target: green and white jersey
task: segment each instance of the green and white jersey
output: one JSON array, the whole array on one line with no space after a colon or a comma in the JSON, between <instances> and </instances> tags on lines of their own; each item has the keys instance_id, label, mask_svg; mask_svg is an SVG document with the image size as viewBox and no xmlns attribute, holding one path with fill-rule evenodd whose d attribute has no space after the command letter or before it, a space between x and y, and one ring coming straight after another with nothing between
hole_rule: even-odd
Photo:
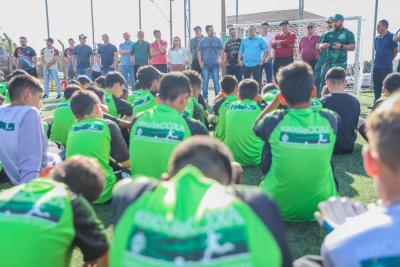
<instances>
[{"instance_id":1,"label":"green and white jersey","mask_svg":"<svg viewBox=\"0 0 400 267\"><path fill-rule=\"evenodd\" d=\"M221 267L264 266L277 267L282 265L282 254L273 235L253 210L240 199L229 193L228 189L214 180L207 178L197 169L191 166L187 166L168 182L161 182L154 190L146 192L128 207L116 226L113 245L110 252L110 266L114 267L143 266L198 266Z\"/></svg>"},{"instance_id":2,"label":"green and white jersey","mask_svg":"<svg viewBox=\"0 0 400 267\"><path fill-rule=\"evenodd\" d=\"M228 106L232 103L239 100L239 98L235 95L230 95L225 98L218 101L217 101L213 107L214 114L219 117L218 118L218 122L215 128L215 137L223 141L225 137L225 129L226 111Z\"/></svg>"},{"instance_id":3,"label":"green and white jersey","mask_svg":"<svg viewBox=\"0 0 400 267\"><path fill-rule=\"evenodd\" d=\"M8 90L7 89L7 83L3 82L0 82L0 94L5 95Z\"/></svg>"},{"instance_id":4,"label":"green and white jersey","mask_svg":"<svg viewBox=\"0 0 400 267\"><path fill-rule=\"evenodd\" d=\"M349 30L343 27L339 29L334 29L324 34L321 39L321 43L329 43L331 46L336 43L344 45L355 44L355 39L354 34ZM333 66L340 66L346 69L347 63L348 54L347 50L341 49L335 49L330 47L326 49L327 51L327 55L326 60L324 65Z\"/></svg>"},{"instance_id":5,"label":"green and white jersey","mask_svg":"<svg viewBox=\"0 0 400 267\"><path fill-rule=\"evenodd\" d=\"M315 109L323 109L323 105L319 98L313 98L310 103L310 108Z\"/></svg>"},{"instance_id":6,"label":"green and white jersey","mask_svg":"<svg viewBox=\"0 0 400 267\"><path fill-rule=\"evenodd\" d=\"M72 209L67 189L65 185L48 179L37 178L27 184L23 184L1 192L0 197L0 248L2 252L1 261L1 266L23 267L28 266L33 266L50 267L57 266L68 267L72 251L72 243L75 235Z\"/></svg>"},{"instance_id":7,"label":"green and white jersey","mask_svg":"<svg viewBox=\"0 0 400 267\"><path fill-rule=\"evenodd\" d=\"M230 104L226 111L225 134L225 138L223 142L229 147L233 154L234 160L238 162L243 166L256 166L260 165L264 142L254 134L253 129L256 119L262 111L257 102L246 99L245 100L234 102Z\"/></svg>"},{"instance_id":8,"label":"green and white jersey","mask_svg":"<svg viewBox=\"0 0 400 267\"><path fill-rule=\"evenodd\" d=\"M140 89L132 92L132 93L128 98L128 102L132 104L133 106L133 114L135 114L146 111L153 108L157 105L157 100L150 90L146 89Z\"/></svg>"},{"instance_id":9,"label":"green and white jersey","mask_svg":"<svg viewBox=\"0 0 400 267\"><path fill-rule=\"evenodd\" d=\"M276 95L280 93L280 90L276 89L273 89L265 93L262 97L264 101L268 104L272 102L276 96Z\"/></svg>"},{"instance_id":10,"label":"green and white jersey","mask_svg":"<svg viewBox=\"0 0 400 267\"><path fill-rule=\"evenodd\" d=\"M188 103L183 113L183 116L189 118L193 118L193 117L195 110L195 105L196 105L195 101L196 101L195 97L191 96L190 96L188 100Z\"/></svg>"},{"instance_id":11,"label":"green and white jersey","mask_svg":"<svg viewBox=\"0 0 400 267\"><path fill-rule=\"evenodd\" d=\"M105 94L105 100L108 107L108 113L113 116L117 118L120 117L117 110L116 104L113 97L112 93L106 91Z\"/></svg>"},{"instance_id":12,"label":"green and white jersey","mask_svg":"<svg viewBox=\"0 0 400 267\"><path fill-rule=\"evenodd\" d=\"M113 172L113 168L109 165L111 150L111 136L109 127L106 121L103 119L93 118L95 119L86 119L80 120L74 123L71 128L68 137L66 153L66 158L69 158L75 155L82 155L96 159L100 165L104 173L106 179L104 188L99 198L93 203L104 203L110 200L112 196L112 189L116 181L116 177Z\"/></svg>"},{"instance_id":13,"label":"green and white jersey","mask_svg":"<svg viewBox=\"0 0 400 267\"><path fill-rule=\"evenodd\" d=\"M263 170L266 174L260 187L267 192L277 204L285 220L290 221L307 221L314 220L314 214L319 203L337 194L335 187L331 163L331 159L335 143L338 124L338 119L336 114L328 110L307 108L308 109L298 109L278 110L269 114L256 124L254 133L266 142L263 158Z\"/></svg>"},{"instance_id":14,"label":"green and white jersey","mask_svg":"<svg viewBox=\"0 0 400 267\"><path fill-rule=\"evenodd\" d=\"M54 112L54 116L52 125L50 138L52 141L56 141L61 143L64 147L66 147L68 136L69 131L75 120L73 113L70 106L70 101L68 100L64 100L57 106Z\"/></svg>"}]
</instances>

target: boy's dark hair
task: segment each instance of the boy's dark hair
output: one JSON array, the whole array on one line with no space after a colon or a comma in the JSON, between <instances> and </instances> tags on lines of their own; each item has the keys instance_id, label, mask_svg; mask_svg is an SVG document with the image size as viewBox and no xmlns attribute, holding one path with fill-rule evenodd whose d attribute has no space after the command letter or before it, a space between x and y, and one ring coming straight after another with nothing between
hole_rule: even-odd
<instances>
[{"instance_id":1,"label":"boy's dark hair","mask_svg":"<svg viewBox=\"0 0 400 267\"><path fill-rule=\"evenodd\" d=\"M159 29L155 29L153 32L153 35L156 35L156 33L160 33L161 31Z\"/></svg>"},{"instance_id":2,"label":"boy's dark hair","mask_svg":"<svg viewBox=\"0 0 400 267\"><path fill-rule=\"evenodd\" d=\"M206 31L207 33L209 29L214 27L212 26L214 25L206 25L205 29Z\"/></svg>"},{"instance_id":3,"label":"boy's dark hair","mask_svg":"<svg viewBox=\"0 0 400 267\"><path fill-rule=\"evenodd\" d=\"M389 22L387 20L383 19L384 20L380 20L378 24L380 23L381 24L387 29L389 26Z\"/></svg>"},{"instance_id":4,"label":"boy's dark hair","mask_svg":"<svg viewBox=\"0 0 400 267\"><path fill-rule=\"evenodd\" d=\"M90 85L92 82L92 80L86 75L80 75L77 77L77 81L82 85L89 83Z\"/></svg>"},{"instance_id":5,"label":"boy's dark hair","mask_svg":"<svg viewBox=\"0 0 400 267\"><path fill-rule=\"evenodd\" d=\"M222 77L220 81L220 86L223 92L227 94L227 95L233 93L235 89L238 85L238 81L237 81L236 77L235 77L231 75L226 75Z\"/></svg>"},{"instance_id":6,"label":"boy's dark hair","mask_svg":"<svg viewBox=\"0 0 400 267\"><path fill-rule=\"evenodd\" d=\"M265 21L261 23L261 26L269 26L269 23Z\"/></svg>"},{"instance_id":7,"label":"boy's dark hair","mask_svg":"<svg viewBox=\"0 0 400 267\"><path fill-rule=\"evenodd\" d=\"M2 94L0 94L0 106L4 104L5 100L5 96Z\"/></svg>"},{"instance_id":8,"label":"boy's dark hair","mask_svg":"<svg viewBox=\"0 0 400 267\"><path fill-rule=\"evenodd\" d=\"M22 92L26 89L27 89L33 92L43 92L43 88L42 85L39 80L34 77L30 75L18 75L16 76L15 76L9 81L8 86L8 90L10 97L11 102L20 99L21 95Z\"/></svg>"},{"instance_id":9,"label":"boy's dark hair","mask_svg":"<svg viewBox=\"0 0 400 267\"><path fill-rule=\"evenodd\" d=\"M70 79L68 82L69 85L74 85L81 86L81 83L78 81L74 79Z\"/></svg>"},{"instance_id":10,"label":"boy's dark hair","mask_svg":"<svg viewBox=\"0 0 400 267\"><path fill-rule=\"evenodd\" d=\"M124 85L126 82L125 78L119 72L115 71L108 73L105 78L105 82L106 88L112 88L115 84L120 83L118 84Z\"/></svg>"},{"instance_id":11,"label":"boy's dark hair","mask_svg":"<svg viewBox=\"0 0 400 267\"><path fill-rule=\"evenodd\" d=\"M160 99L164 101L173 101L177 99L180 95L186 94L190 95L191 93L191 89L189 80L184 74L177 72L171 72L163 77L161 80L160 84L159 95Z\"/></svg>"},{"instance_id":12,"label":"boy's dark hair","mask_svg":"<svg viewBox=\"0 0 400 267\"><path fill-rule=\"evenodd\" d=\"M9 74L6 78L6 82L8 82L14 77L18 75L31 75L29 74L24 70L21 69L17 69L15 70Z\"/></svg>"},{"instance_id":13,"label":"boy's dark hair","mask_svg":"<svg viewBox=\"0 0 400 267\"><path fill-rule=\"evenodd\" d=\"M93 92L95 94L96 94L99 99L101 103L104 103L105 99L104 100L105 94L106 93L102 90L94 86L91 86L87 88L87 90Z\"/></svg>"},{"instance_id":14,"label":"boy's dark hair","mask_svg":"<svg viewBox=\"0 0 400 267\"><path fill-rule=\"evenodd\" d=\"M400 90L400 73L396 72L390 74L384 79L383 84L383 88L387 90L390 94L396 91Z\"/></svg>"},{"instance_id":15,"label":"boy's dark hair","mask_svg":"<svg viewBox=\"0 0 400 267\"><path fill-rule=\"evenodd\" d=\"M293 105L310 102L311 97L314 86L313 79L313 73L311 67L306 63L298 61L280 69L277 76L278 85L282 94L289 105Z\"/></svg>"},{"instance_id":16,"label":"boy's dark hair","mask_svg":"<svg viewBox=\"0 0 400 267\"><path fill-rule=\"evenodd\" d=\"M124 88L123 87L122 94L120 97L122 99L127 101L129 96L129 92L128 89Z\"/></svg>"},{"instance_id":17,"label":"boy's dark hair","mask_svg":"<svg viewBox=\"0 0 400 267\"><path fill-rule=\"evenodd\" d=\"M237 32L235 31L237 30L233 27L230 27L228 30L228 32L233 31Z\"/></svg>"},{"instance_id":18,"label":"boy's dark hair","mask_svg":"<svg viewBox=\"0 0 400 267\"><path fill-rule=\"evenodd\" d=\"M26 40L28 39L24 36L20 36L19 39L22 40L20 39Z\"/></svg>"},{"instance_id":19,"label":"boy's dark hair","mask_svg":"<svg viewBox=\"0 0 400 267\"><path fill-rule=\"evenodd\" d=\"M90 91L84 90L80 90L73 95L71 99L70 106L73 113L76 118L80 119L87 115L91 114L93 112L94 106L101 103L100 99L98 98L96 94Z\"/></svg>"},{"instance_id":20,"label":"boy's dark hair","mask_svg":"<svg viewBox=\"0 0 400 267\"><path fill-rule=\"evenodd\" d=\"M239 95L242 100L247 99L252 100L256 97L258 93L259 87L258 83L255 80L251 79L246 79L242 81L241 81L239 85Z\"/></svg>"},{"instance_id":21,"label":"boy's dark hair","mask_svg":"<svg viewBox=\"0 0 400 267\"><path fill-rule=\"evenodd\" d=\"M274 83L269 83L265 85L264 86L262 89L262 93L263 95L272 90L279 90L278 85Z\"/></svg>"},{"instance_id":22,"label":"boy's dark hair","mask_svg":"<svg viewBox=\"0 0 400 267\"><path fill-rule=\"evenodd\" d=\"M95 159L82 156L73 156L54 169L51 173L50 176L56 181L64 183L69 187L71 191L75 193L80 194L86 198L89 202L95 201L100 195L104 187L105 182L105 178L102 170L99 164Z\"/></svg>"},{"instance_id":23,"label":"boy's dark hair","mask_svg":"<svg viewBox=\"0 0 400 267\"><path fill-rule=\"evenodd\" d=\"M64 98L67 100L69 100L75 92L79 91L80 89L81 91L81 87L80 87L76 85L69 85L64 91Z\"/></svg>"},{"instance_id":24,"label":"boy's dark hair","mask_svg":"<svg viewBox=\"0 0 400 267\"><path fill-rule=\"evenodd\" d=\"M75 40L73 38L69 38L68 41L69 41L73 40L71 41Z\"/></svg>"},{"instance_id":25,"label":"boy's dark hair","mask_svg":"<svg viewBox=\"0 0 400 267\"><path fill-rule=\"evenodd\" d=\"M224 184L230 184L232 177L232 168L231 166L232 156L228 148L218 140L203 136L196 136L188 139L179 144L175 149L169 161L169 172L170 176L174 176L183 168L188 165L192 165L197 168L206 176L219 181Z\"/></svg>"},{"instance_id":26,"label":"boy's dark hair","mask_svg":"<svg viewBox=\"0 0 400 267\"><path fill-rule=\"evenodd\" d=\"M150 65L146 65L139 68L137 72L137 81L140 85L140 89L149 89L151 86L154 80L160 80L161 76L161 73L154 67Z\"/></svg>"},{"instance_id":27,"label":"boy's dark hair","mask_svg":"<svg viewBox=\"0 0 400 267\"><path fill-rule=\"evenodd\" d=\"M106 81L105 83L106 79L105 76L101 76L97 78L96 77L95 82L101 86L101 88L106 88Z\"/></svg>"},{"instance_id":28,"label":"boy's dark hair","mask_svg":"<svg viewBox=\"0 0 400 267\"><path fill-rule=\"evenodd\" d=\"M325 77L326 80L329 81L334 84L337 85L343 84L346 80L346 72L344 68L340 67L334 67L329 69Z\"/></svg>"},{"instance_id":29,"label":"boy's dark hair","mask_svg":"<svg viewBox=\"0 0 400 267\"><path fill-rule=\"evenodd\" d=\"M182 73L189 79L192 89L194 88L192 87L200 88L202 83L202 79L200 75L197 71L191 70L186 70Z\"/></svg>"}]
</instances>

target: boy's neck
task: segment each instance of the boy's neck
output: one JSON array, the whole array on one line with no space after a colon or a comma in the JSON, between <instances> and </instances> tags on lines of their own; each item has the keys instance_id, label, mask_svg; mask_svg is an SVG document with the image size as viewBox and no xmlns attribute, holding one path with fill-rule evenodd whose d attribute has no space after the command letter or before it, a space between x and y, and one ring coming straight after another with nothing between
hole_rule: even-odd
<instances>
[{"instance_id":1,"label":"boy's neck","mask_svg":"<svg viewBox=\"0 0 400 267\"><path fill-rule=\"evenodd\" d=\"M328 88L331 93L345 93L345 88L340 86L335 86Z\"/></svg>"},{"instance_id":2,"label":"boy's neck","mask_svg":"<svg viewBox=\"0 0 400 267\"><path fill-rule=\"evenodd\" d=\"M288 108L293 109L304 109L309 108L310 104L310 102L306 102L308 103L302 103L294 105L288 105L287 104Z\"/></svg>"}]
</instances>

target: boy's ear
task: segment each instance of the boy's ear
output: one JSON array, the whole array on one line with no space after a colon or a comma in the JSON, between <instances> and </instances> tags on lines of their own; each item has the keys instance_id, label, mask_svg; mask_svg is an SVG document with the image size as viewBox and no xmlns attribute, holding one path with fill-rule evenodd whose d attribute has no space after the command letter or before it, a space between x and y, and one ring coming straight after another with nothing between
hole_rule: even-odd
<instances>
[{"instance_id":1,"label":"boy's ear","mask_svg":"<svg viewBox=\"0 0 400 267\"><path fill-rule=\"evenodd\" d=\"M311 98L315 98L317 95L317 91L315 86L313 86L311 94Z\"/></svg>"},{"instance_id":2,"label":"boy's ear","mask_svg":"<svg viewBox=\"0 0 400 267\"><path fill-rule=\"evenodd\" d=\"M364 146L362 151L364 168L367 174L371 177L379 177L380 172L379 168L378 159L373 154L369 145L365 145L367 146Z\"/></svg>"},{"instance_id":3,"label":"boy's ear","mask_svg":"<svg viewBox=\"0 0 400 267\"><path fill-rule=\"evenodd\" d=\"M386 88L384 88L383 91L385 96L389 96L390 93L388 89Z\"/></svg>"},{"instance_id":4,"label":"boy's ear","mask_svg":"<svg viewBox=\"0 0 400 267\"><path fill-rule=\"evenodd\" d=\"M158 103L160 103L161 102L158 92L156 96L157 102Z\"/></svg>"},{"instance_id":5,"label":"boy's ear","mask_svg":"<svg viewBox=\"0 0 400 267\"><path fill-rule=\"evenodd\" d=\"M287 106L287 102L283 95L281 94L282 93L278 94L279 99L281 104L285 106Z\"/></svg>"}]
</instances>

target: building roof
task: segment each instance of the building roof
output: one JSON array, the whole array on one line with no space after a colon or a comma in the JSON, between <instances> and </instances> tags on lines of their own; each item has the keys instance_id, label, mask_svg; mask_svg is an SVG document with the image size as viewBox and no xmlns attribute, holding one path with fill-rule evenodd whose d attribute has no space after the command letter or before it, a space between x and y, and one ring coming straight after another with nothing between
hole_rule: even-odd
<instances>
[{"instance_id":1,"label":"building roof","mask_svg":"<svg viewBox=\"0 0 400 267\"><path fill-rule=\"evenodd\" d=\"M239 15L239 24L245 24L260 23L264 21L271 22L286 20L298 20L298 9L291 9L289 10L283 10L263 12L249 14L245 14ZM304 11L304 20L311 19L321 19L325 17L310 12ZM235 15L231 16L227 16L227 25L231 26L236 23L236 16Z\"/></svg>"}]
</instances>

